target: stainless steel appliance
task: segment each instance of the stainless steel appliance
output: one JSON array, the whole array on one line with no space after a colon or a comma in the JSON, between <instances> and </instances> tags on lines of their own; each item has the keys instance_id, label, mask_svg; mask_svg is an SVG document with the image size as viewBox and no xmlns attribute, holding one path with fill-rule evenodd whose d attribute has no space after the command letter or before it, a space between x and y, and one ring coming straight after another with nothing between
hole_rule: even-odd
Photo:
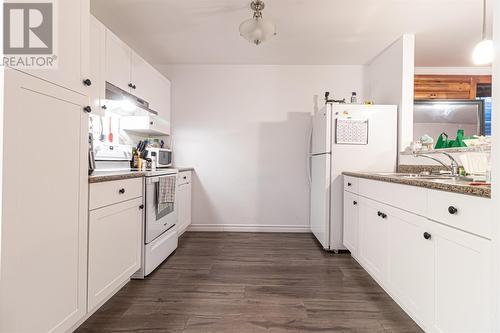
<instances>
[{"instance_id":1,"label":"stainless steel appliance","mask_svg":"<svg viewBox=\"0 0 500 333\"><path fill-rule=\"evenodd\" d=\"M465 136L476 135L485 135L485 125L484 100L420 100L414 102L414 141L426 134L437 140L440 134L444 132L452 137L456 134L458 129L464 129Z\"/></svg>"},{"instance_id":2,"label":"stainless steel appliance","mask_svg":"<svg viewBox=\"0 0 500 333\"><path fill-rule=\"evenodd\" d=\"M147 157L151 159L156 168L161 168L170 167L172 164L172 151L171 149L159 148L147 148Z\"/></svg>"},{"instance_id":3,"label":"stainless steel appliance","mask_svg":"<svg viewBox=\"0 0 500 333\"><path fill-rule=\"evenodd\" d=\"M163 170L148 171L145 173L144 190L145 213L144 236L144 243L141 269L132 278L143 278L150 274L160 264L177 248L178 240L176 224L177 220L176 205L175 200L176 182L178 171L174 169L161 169ZM166 186L168 200L164 204L159 200L162 194L160 186Z\"/></svg>"}]
</instances>

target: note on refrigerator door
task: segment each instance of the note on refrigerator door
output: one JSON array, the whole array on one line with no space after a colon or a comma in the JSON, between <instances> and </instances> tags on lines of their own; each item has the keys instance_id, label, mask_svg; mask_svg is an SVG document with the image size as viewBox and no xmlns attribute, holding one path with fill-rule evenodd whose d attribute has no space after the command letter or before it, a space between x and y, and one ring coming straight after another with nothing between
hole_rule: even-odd
<instances>
[{"instance_id":1,"label":"note on refrigerator door","mask_svg":"<svg viewBox=\"0 0 500 333\"><path fill-rule=\"evenodd\" d=\"M345 144L364 145L368 144L368 119L360 119L340 118L336 118L336 144Z\"/></svg>"}]
</instances>

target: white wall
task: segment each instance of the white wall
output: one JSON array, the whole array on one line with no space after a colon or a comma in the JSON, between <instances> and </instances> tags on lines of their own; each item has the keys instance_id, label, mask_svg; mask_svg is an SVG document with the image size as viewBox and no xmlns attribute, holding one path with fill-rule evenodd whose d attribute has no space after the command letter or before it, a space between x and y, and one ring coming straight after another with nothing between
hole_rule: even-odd
<instances>
[{"instance_id":1,"label":"white wall","mask_svg":"<svg viewBox=\"0 0 500 333\"><path fill-rule=\"evenodd\" d=\"M399 112L398 126L399 140L399 147L400 151L409 145L413 140L413 112L414 62L415 40L414 35L405 34L385 49L370 62L367 67L368 75L368 82L369 98L377 104L397 104Z\"/></svg>"},{"instance_id":2,"label":"white wall","mask_svg":"<svg viewBox=\"0 0 500 333\"><path fill-rule=\"evenodd\" d=\"M310 113L322 103L324 92L328 90L332 92L331 97L349 98L352 91L358 91L359 99L363 100L364 66L284 66L220 65L188 65L184 66L158 66L172 82L172 122L175 165L194 167L196 175L193 184L193 230L309 231L309 190L307 172L308 133L310 126ZM315 102L316 93L319 100Z\"/></svg>"}]
</instances>

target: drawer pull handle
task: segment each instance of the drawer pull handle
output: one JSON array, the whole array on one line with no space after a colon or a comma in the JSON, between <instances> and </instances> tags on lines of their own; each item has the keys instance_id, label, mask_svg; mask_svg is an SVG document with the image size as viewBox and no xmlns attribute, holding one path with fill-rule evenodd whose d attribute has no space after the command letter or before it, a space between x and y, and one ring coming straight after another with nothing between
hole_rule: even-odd
<instances>
[{"instance_id":1,"label":"drawer pull handle","mask_svg":"<svg viewBox=\"0 0 500 333\"><path fill-rule=\"evenodd\" d=\"M432 235L430 233L426 232L424 232L423 237L427 240L431 239Z\"/></svg>"},{"instance_id":2,"label":"drawer pull handle","mask_svg":"<svg viewBox=\"0 0 500 333\"><path fill-rule=\"evenodd\" d=\"M124 194L125 193L125 189L123 188L122 188L118 191L120 195L121 194Z\"/></svg>"},{"instance_id":3,"label":"drawer pull handle","mask_svg":"<svg viewBox=\"0 0 500 333\"><path fill-rule=\"evenodd\" d=\"M140 210L144 209L144 205L142 203L139 207Z\"/></svg>"},{"instance_id":4,"label":"drawer pull handle","mask_svg":"<svg viewBox=\"0 0 500 333\"><path fill-rule=\"evenodd\" d=\"M448 208L448 212L453 215L457 213L458 211L458 209L452 206L449 206Z\"/></svg>"},{"instance_id":5,"label":"drawer pull handle","mask_svg":"<svg viewBox=\"0 0 500 333\"><path fill-rule=\"evenodd\" d=\"M357 201L353 201L353 205L357 205L359 203Z\"/></svg>"},{"instance_id":6,"label":"drawer pull handle","mask_svg":"<svg viewBox=\"0 0 500 333\"><path fill-rule=\"evenodd\" d=\"M351 186L353 185L349 182L348 181L347 186Z\"/></svg>"}]
</instances>

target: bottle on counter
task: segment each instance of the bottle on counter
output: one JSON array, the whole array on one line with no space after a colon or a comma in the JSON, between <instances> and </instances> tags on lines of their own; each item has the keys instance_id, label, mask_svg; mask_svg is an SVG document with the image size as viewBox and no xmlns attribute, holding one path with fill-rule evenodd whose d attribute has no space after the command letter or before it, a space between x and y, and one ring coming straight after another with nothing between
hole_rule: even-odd
<instances>
[{"instance_id":1,"label":"bottle on counter","mask_svg":"<svg viewBox=\"0 0 500 333\"><path fill-rule=\"evenodd\" d=\"M357 94L356 92L352 92L351 99L351 104L356 104L357 102Z\"/></svg>"}]
</instances>

